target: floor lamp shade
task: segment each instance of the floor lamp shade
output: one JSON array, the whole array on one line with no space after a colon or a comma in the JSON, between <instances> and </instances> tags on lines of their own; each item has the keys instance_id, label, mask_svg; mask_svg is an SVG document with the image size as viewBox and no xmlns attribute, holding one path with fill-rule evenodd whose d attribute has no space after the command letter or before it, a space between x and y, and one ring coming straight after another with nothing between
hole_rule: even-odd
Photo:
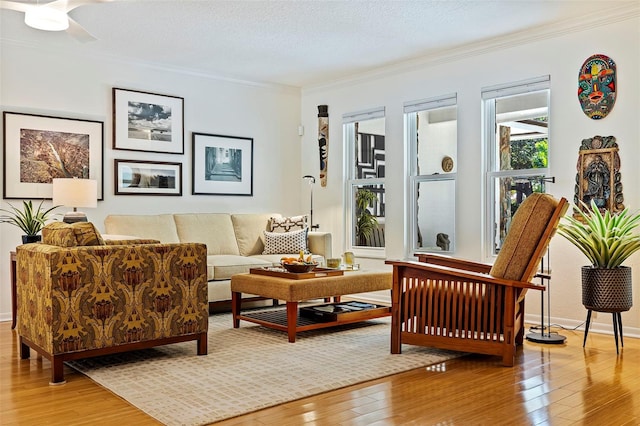
<instances>
[{"instance_id":1,"label":"floor lamp shade","mask_svg":"<svg viewBox=\"0 0 640 426\"><path fill-rule=\"evenodd\" d=\"M68 212L62 220L67 223L82 222L88 221L85 213L76 211L78 207L97 208L97 181L88 179L66 178L57 178L53 180L53 204L73 207L73 212Z\"/></svg>"}]
</instances>

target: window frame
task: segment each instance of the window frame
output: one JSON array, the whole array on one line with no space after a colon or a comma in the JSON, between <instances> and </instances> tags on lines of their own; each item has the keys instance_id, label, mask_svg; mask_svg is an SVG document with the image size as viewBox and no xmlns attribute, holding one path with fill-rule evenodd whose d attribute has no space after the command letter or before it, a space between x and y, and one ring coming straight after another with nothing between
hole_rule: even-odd
<instances>
[{"instance_id":1,"label":"window frame","mask_svg":"<svg viewBox=\"0 0 640 426\"><path fill-rule=\"evenodd\" d=\"M537 78L482 88L483 153L483 167L484 181L482 190L483 206L483 216L482 243L485 259L490 261L497 256L494 249L495 241L494 241L496 217L497 213L495 208L498 196L494 190L494 182L498 179L508 177L528 177L541 176L544 180L549 176L551 161L550 149L547 150L547 167L528 169L500 170L498 146L496 138L498 130L496 103L497 99L525 95L531 93L546 91L547 105L547 140L549 147L551 143L551 130L550 126L551 94L550 76L546 75Z\"/></svg>"},{"instance_id":2,"label":"window frame","mask_svg":"<svg viewBox=\"0 0 640 426\"><path fill-rule=\"evenodd\" d=\"M425 253L438 252L424 247L418 247L418 230L419 226L418 219L418 200L416 196L419 185L426 182L447 181L454 181L454 200L456 200L457 186L457 173L428 174L422 175L418 174L417 166L418 162L417 113L423 111L431 111L456 106L456 129L458 125L457 121L457 93L453 93L426 99L406 102L404 106L405 134L405 142L407 146L407 181L406 186L408 193L406 207L406 221L409 235L405 250L405 257L411 257L416 253ZM442 253L450 254L455 252L456 243L455 218L450 250ZM456 218L456 202L454 201L452 216ZM456 131L456 157L458 150L457 129Z\"/></svg>"},{"instance_id":3,"label":"window frame","mask_svg":"<svg viewBox=\"0 0 640 426\"><path fill-rule=\"evenodd\" d=\"M355 130L355 123L376 119L385 119L385 144L386 142L386 120L384 107L379 107L368 110L352 113L343 114L343 156L344 160L343 169L343 173L345 180L343 205L344 215L344 239L345 251L353 252L355 256L371 258L386 258L386 247L369 247L356 245L356 240L354 231L356 222L354 201L357 188L362 186L377 185L382 185L386 191L385 178L368 178L360 179L356 178L355 153L355 145L357 141Z\"/></svg>"}]
</instances>

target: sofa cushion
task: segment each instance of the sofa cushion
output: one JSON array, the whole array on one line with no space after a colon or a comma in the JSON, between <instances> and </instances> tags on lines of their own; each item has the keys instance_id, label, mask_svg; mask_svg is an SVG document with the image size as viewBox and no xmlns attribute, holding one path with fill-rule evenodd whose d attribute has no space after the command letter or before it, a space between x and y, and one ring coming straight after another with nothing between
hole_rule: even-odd
<instances>
[{"instance_id":1,"label":"sofa cushion","mask_svg":"<svg viewBox=\"0 0 640 426\"><path fill-rule=\"evenodd\" d=\"M262 253L264 248L264 240L263 231L268 231L271 217L282 217L278 214L232 214L231 217L239 250L240 255L244 256L248 256Z\"/></svg>"},{"instance_id":2,"label":"sofa cushion","mask_svg":"<svg viewBox=\"0 0 640 426\"><path fill-rule=\"evenodd\" d=\"M243 273L248 273L250 268L256 268L273 265L268 261L251 257L247 257L235 255L211 255L207 257L208 273L208 280L223 280L230 279L232 275Z\"/></svg>"},{"instance_id":3,"label":"sofa cushion","mask_svg":"<svg viewBox=\"0 0 640 426\"><path fill-rule=\"evenodd\" d=\"M265 236L265 240L264 249L262 254L271 254L288 253L290 254L303 252L307 252L307 235L308 231L306 228L301 230L283 233L263 231Z\"/></svg>"},{"instance_id":4,"label":"sofa cushion","mask_svg":"<svg viewBox=\"0 0 640 426\"><path fill-rule=\"evenodd\" d=\"M308 227L306 215L298 215L300 216L284 217L271 217L270 222L270 232L287 232L305 229Z\"/></svg>"},{"instance_id":5,"label":"sofa cushion","mask_svg":"<svg viewBox=\"0 0 640 426\"><path fill-rule=\"evenodd\" d=\"M179 243L180 240L176 231L176 226L172 214L162 214L158 215L110 215L105 218L105 233L112 234L128 235L143 238L159 240L163 243Z\"/></svg>"},{"instance_id":6,"label":"sofa cushion","mask_svg":"<svg viewBox=\"0 0 640 426\"><path fill-rule=\"evenodd\" d=\"M43 243L63 247L87 246L104 245L105 243L99 232L91 222L79 222L71 224L60 222L52 222L44 227L42 232L43 238Z\"/></svg>"},{"instance_id":7,"label":"sofa cushion","mask_svg":"<svg viewBox=\"0 0 640 426\"><path fill-rule=\"evenodd\" d=\"M192 214L175 214L174 217L177 232L181 242L197 242L207 244L207 255L238 255L240 254L236 240L233 224L230 215L225 213L196 213Z\"/></svg>"}]
</instances>

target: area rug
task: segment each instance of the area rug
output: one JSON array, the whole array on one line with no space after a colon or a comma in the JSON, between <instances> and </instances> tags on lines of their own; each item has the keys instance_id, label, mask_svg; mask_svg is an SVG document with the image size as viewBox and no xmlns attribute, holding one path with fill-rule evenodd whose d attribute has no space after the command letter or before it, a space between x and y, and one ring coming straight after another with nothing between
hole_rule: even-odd
<instances>
[{"instance_id":1,"label":"area rug","mask_svg":"<svg viewBox=\"0 0 640 426\"><path fill-rule=\"evenodd\" d=\"M217 314L209 317L208 356L196 356L196 342L181 343L143 350L70 362L69 365L166 425L196 425L207 424L297 399L444 361L462 355L461 353L404 345L402 355L390 355L390 318L386 317L357 324L299 333L295 343L288 343L287 334L242 321L240 329L233 329L231 314Z\"/></svg>"}]
</instances>

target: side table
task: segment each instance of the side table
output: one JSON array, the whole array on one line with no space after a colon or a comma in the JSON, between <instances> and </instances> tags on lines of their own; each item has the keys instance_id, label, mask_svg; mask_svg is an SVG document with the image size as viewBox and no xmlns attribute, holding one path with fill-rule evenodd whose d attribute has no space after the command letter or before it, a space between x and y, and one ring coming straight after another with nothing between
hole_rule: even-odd
<instances>
[{"instance_id":1,"label":"side table","mask_svg":"<svg viewBox=\"0 0 640 426\"><path fill-rule=\"evenodd\" d=\"M10 271L11 291L12 313L12 322L11 329L15 329L16 325L17 309L17 279L16 256L16 252L11 250L10 255Z\"/></svg>"}]
</instances>

